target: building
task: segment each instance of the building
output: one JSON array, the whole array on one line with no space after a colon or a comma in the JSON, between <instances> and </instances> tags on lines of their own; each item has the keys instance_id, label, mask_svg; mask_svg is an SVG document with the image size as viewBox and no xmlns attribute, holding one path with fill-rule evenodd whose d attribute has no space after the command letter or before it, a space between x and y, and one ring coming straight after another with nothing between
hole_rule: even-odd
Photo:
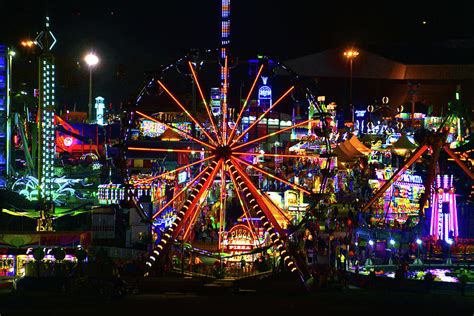
<instances>
[{"instance_id":1,"label":"building","mask_svg":"<svg viewBox=\"0 0 474 316\"><path fill-rule=\"evenodd\" d=\"M395 111L397 106L405 104L405 110L410 112L412 103L417 106L417 111L424 113L432 111L434 115L440 116L447 111L449 101L453 100L457 92L461 94L461 102L467 106L474 106L474 64L423 64L421 59L419 64L409 64L387 58L371 52L360 49L357 57L353 59L352 80L352 88L353 104L356 109L366 109L368 105L382 104L382 98L388 97L389 103ZM300 57L286 61L287 65L300 75L314 78L320 88L322 94L330 96L333 101L340 105L342 110L349 105L350 83L350 61L344 57L344 48L334 48L317 53Z\"/></svg>"}]
</instances>

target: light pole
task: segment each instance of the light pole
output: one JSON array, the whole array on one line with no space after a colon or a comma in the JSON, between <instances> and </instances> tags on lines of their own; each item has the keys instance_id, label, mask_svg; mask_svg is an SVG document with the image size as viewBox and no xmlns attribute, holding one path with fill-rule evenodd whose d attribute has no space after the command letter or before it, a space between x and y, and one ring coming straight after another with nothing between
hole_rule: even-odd
<instances>
[{"instance_id":1,"label":"light pole","mask_svg":"<svg viewBox=\"0 0 474 316\"><path fill-rule=\"evenodd\" d=\"M12 170L10 166L11 162L11 145L12 141L11 136L12 131L11 128L11 120L10 113L12 93L13 88L12 87L12 74L13 58L17 53L12 49L7 49L8 54L7 75L7 85L6 108L7 124L6 159L6 174L8 179L7 182L10 180L9 177L11 174Z\"/></svg>"},{"instance_id":2,"label":"light pole","mask_svg":"<svg viewBox=\"0 0 474 316\"><path fill-rule=\"evenodd\" d=\"M352 102L352 87L353 67L353 59L357 57L359 54L358 50L353 49L349 49L344 52L344 56L349 59L350 65L350 78L349 97L349 103L351 114L351 121L353 125L354 123L354 110Z\"/></svg>"},{"instance_id":3,"label":"light pole","mask_svg":"<svg viewBox=\"0 0 474 316\"><path fill-rule=\"evenodd\" d=\"M374 241L371 239L370 238L368 242L369 246L368 251L369 252L366 260L364 264L366 266L373 266L372 258L372 254L374 245Z\"/></svg>"},{"instance_id":4,"label":"light pole","mask_svg":"<svg viewBox=\"0 0 474 316\"><path fill-rule=\"evenodd\" d=\"M448 245L448 258L446 264L448 265L452 265L451 251L451 247L453 243L453 240L449 238L446 241Z\"/></svg>"},{"instance_id":5,"label":"light pole","mask_svg":"<svg viewBox=\"0 0 474 316\"><path fill-rule=\"evenodd\" d=\"M389 265L393 265L393 260L395 248L395 241L392 237L389 241L391 248L391 253L389 261Z\"/></svg>"},{"instance_id":6,"label":"light pole","mask_svg":"<svg viewBox=\"0 0 474 316\"><path fill-rule=\"evenodd\" d=\"M99 58L93 53L89 53L84 57L84 61L86 62L89 67L89 88L88 109L88 119L90 123L92 120L92 70L99 62Z\"/></svg>"},{"instance_id":7,"label":"light pole","mask_svg":"<svg viewBox=\"0 0 474 316\"><path fill-rule=\"evenodd\" d=\"M422 265L422 261L420 257L420 249L422 245L422 240L419 238L416 239L417 249L417 256L414 262L415 265Z\"/></svg>"}]
</instances>

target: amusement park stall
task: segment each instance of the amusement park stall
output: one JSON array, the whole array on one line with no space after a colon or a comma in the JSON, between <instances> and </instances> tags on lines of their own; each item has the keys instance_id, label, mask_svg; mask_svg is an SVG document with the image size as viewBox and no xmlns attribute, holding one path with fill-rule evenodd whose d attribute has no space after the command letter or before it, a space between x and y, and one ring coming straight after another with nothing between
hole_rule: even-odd
<instances>
[{"instance_id":1,"label":"amusement park stall","mask_svg":"<svg viewBox=\"0 0 474 316\"><path fill-rule=\"evenodd\" d=\"M414 174L408 170L406 173L401 176L399 180L393 183L389 190L386 191L382 201L376 208L376 212L380 221L383 222L388 222L392 225L397 224L402 224L406 223L408 219L416 220L419 214L419 206L418 202L421 195L424 191L424 186L421 176ZM370 179L369 184L374 191L376 191L393 175L393 169L387 168L376 170L376 179Z\"/></svg>"},{"instance_id":2,"label":"amusement park stall","mask_svg":"<svg viewBox=\"0 0 474 316\"><path fill-rule=\"evenodd\" d=\"M24 275L26 262L34 261L32 250L40 247L45 249L45 261L50 262L55 261L52 251L56 248L63 248L66 253L64 260L73 262L77 261L75 254L75 250L79 248L86 249L89 247L91 240L91 232L36 232L32 233L10 233L0 234L0 277L12 277Z\"/></svg>"}]
</instances>

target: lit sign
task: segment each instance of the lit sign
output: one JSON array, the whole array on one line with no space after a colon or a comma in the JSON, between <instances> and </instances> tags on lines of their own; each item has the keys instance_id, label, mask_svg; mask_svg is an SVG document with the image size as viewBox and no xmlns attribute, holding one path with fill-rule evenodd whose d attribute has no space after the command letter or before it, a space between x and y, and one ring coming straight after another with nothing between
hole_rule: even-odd
<instances>
[{"instance_id":1,"label":"lit sign","mask_svg":"<svg viewBox=\"0 0 474 316\"><path fill-rule=\"evenodd\" d=\"M187 172L185 171L181 172L178 175L178 184L184 183L187 179Z\"/></svg>"},{"instance_id":2,"label":"lit sign","mask_svg":"<svg viewBox=\"0 0 474 316\"><path fill-rule=\"evenodd\" d=\"M140 131L143 136L155 137L159 137L162 133L163 134L166 129L166 126L160 123L155 122L148 120L143 120L141 123L140 127Z\"/></svg>"},{"instance_id":3,"label":"lit sign","mask_svg":"<svg viewBox=\"0 0 474 316\"><path fill-rule=\"evenodd\" d=\"M398 182L414 183L419 184L423 184L423 180L422 180L421 176L412 174L402 174L397 181ZM380 180L389 180L393 173L391 170L387 169L387 170L383 169L382 170L378 170L376 171L377 179Z\"/></svg>"},{"instance_id":4,"label":"lit sign","mask_svg":"<svg viewBox=\"0 0 474 316\"><path fill-rule=\"evenodd\" d=\"M233 254L236 253L248 252L254 248L254 239L250 230L246 225L238 224L230 229L227 235L227 245L229 252Z\"/></svg>"},{"instance_id":5,"label":"lit sign","mask_svg":"<svg viewBox=\"0 0 474 316\"><path fill-rule=\"evenodd\" d=\"M104 125L104 110L105 106L104 102L104 98L99 96L100 97L95 98L96 102L95 104L96 112L96 120L97 124L102 125Z\"/></svg>"},{"instance_id":6,"label":"lit sign","mask_svg":"<svg viewBox=\"0 0 474 316\"><path fill-rule=\"evenodd\" d=\"M258 98L261 99L271 99L272 93L272 91L270 87L268 86L261 86L259 89L258 94Z\"/></svg>"},{"instance_id":7,"label":"lit sign","mask_svg":"<svg viewBox=\"0 0 474 316\"><path fill-rule=\"evenodd\" d=\"M221 95L220 88L211 88L211 101L210 103L213 115L215 116L220 115L220 111L221 107L220 105L221 101Z\"/></svg>"},{"instance_id":8,"label":"lit sign","mask_svg":"<svg viewBox=\"0 0 474 316\"><path fill-rule=\"evenodd\" d=\"M356 110L355 113L356 117L364 117L366 113L366 110Z\"/></svg>"},{"instance_id":9,"label":"lit sign","mask_svg":"<svg viewBox=\"0 0 474 316\"><path fill-rule=\"evenodd\" d=\"M149 120L142 120L140 126L140 134L143 136L152 137L152 138L161 136L164 133L167 128L168 127L160 123L151 121ZM191 124L187 122L174 122L176 123L171 123L172 126L186 133L190 134L191 132Z\"/></svg>"}]
</instances>

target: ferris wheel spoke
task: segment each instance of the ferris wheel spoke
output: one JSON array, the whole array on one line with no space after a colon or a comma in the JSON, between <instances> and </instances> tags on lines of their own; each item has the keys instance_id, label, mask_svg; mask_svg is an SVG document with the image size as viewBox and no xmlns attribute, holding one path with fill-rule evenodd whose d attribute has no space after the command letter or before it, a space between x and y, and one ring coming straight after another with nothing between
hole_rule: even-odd
<instances>
[{"instance_id":1,"label":"ferris wheel spoke","mask_svg":"<svg viewBox=\"0 0 474 316\"><path fill-rule=\"evenodd\" d=\"M218 131L212 114L209 109L207 102L201 87L196 73L194 68L191 62L189 61L188 60L189 69L190 67L194 80L196 84L202 100L204 104L207 113L213 129L214 134L218 143L222 142L221 141L220 137L217 131Z\"/></svg>"},{"instance_id":2,"label":"ferris wheel spoke","mask_svg":"<svg viewBox=\"0 0 474 316\"><path fill-rule=\"evenodd\" d=\"M287 217L283 210L275 204L267 194L263 194L264 199L267 204L270 207L268 208L272 208L278 213L286 220L287 224L291 224L291 220Z\"/></svg>"},{"instance_id":3,"label":"ferris wheel spoke","mask_svg":"<svg viewBox=\"0 0 474 316\"><path fill-rule=\"evenodd\" d=\"M179 233L188 220L193 217L194 213L198 212L199 207L196 207L200 200L202 196L208 192L210 186L213 182L219 170L222 165L222 161L220 159L219 162L213 162L214 167L211 166L209 171L205 173L204 177L202 177L206 179L203 181L201 180L199 184L195 187L193 192L183 206L184 210L180 210L179 215L183 215L180 221L176 226L176 230L172 238L176 238ZM192 225L192 222L187 225L186 229L187 228ZM201 184L202 182L202 187L198 188ZM197 191L196 195L193 193ZM190 203L187 205L188 201Z\"/></svg>"},{"instance_id":4,"label":"ferris wheel spoke","mask_svg":"<svg viewBox=\"0 0 474 316\"><path fill-rule=\"evenodd\" d=\"M256 188L248 178L246 178L245 173L235 164L230 161L227 161L230 171L234 176L239 187L243 194L249 197L249 202L252 208L260 218L260 219L272 242L280 253L286 266L293 272L297 273L301 281L306 285L305 276L295 262L290 256L282 240L286 235L285 233L278 224L264 202L254 197L258 197L258 193L256 192ZM246 179L247 181L243 180L242 178Z\"/></svg>"},{"instance_id":5,"label":"ferris wheel spoke","mask_svg":"<svg viewBox=\"0 0 474 316\"><path fill-rule=\"evenodd\" d=\"M261 192L261 190L255 186L251 180L245 172L236 164L234 164L238 170L243 172L243 176L244 178L249 184L250 185L254 187L253 190L259 194L257 195L261 197L260 201L264 201L267 209L271 212L270 207L274 208L275 211L281 215L286 220L288 224L291 224L291 222L281 209L277 206L273 202L267 194ZM276 219L275 222L277 222Z\"/></svg>"},{"instance_id":6,"label":"ferris wheel spoke","mask_svg":"<svg viewBox=\"0 0 474 316\"><path fill-rule=\"evenodd\" d=\"M140 180L134 183L134 185L136 185L144 183L148 183L155 180L163 177L180 171L190 167L197 164L205 162L212 159L216 157L217 156L213 155L208 157L183 166L170 171L165 172L159 175L155 176L148 177Z\"/></svg>"},{"instance_id":7,"label":"ferris wheel spoke","mask_svg":"<svg viewBox=\"0 0 474 316\"><path fill-rule=\"evenodd\" d=\"M214 179L217 171L223 162L219 159L219 163L215 161L203 171L204 174L185 202L183 206L178 212L174 221L164 234L152 253L146 263L150 268L153 264L170 245L170 240L175 240L182 228L184 223L188 220L192 210L203 193L207 190Z\"/></svg>"},{"instance_id":8,"label":"ferris wheel spoke","mask_svg":"<svg viewBox=\"0 0 474 316\"><path fill-rule=\"evenodd\" d=\"M157 217L168 207L180 196L189 188L194 185L197 180L200 179L209 167L206 167L206 168L184 186L178 193L174 195L172 199L169 201L159 210L152 216L152 219L155 219Z\"/></svg>"},{"instance_id":9,"label":"ferris wheel spoke","mask_svg":"<svg viewBox=\"0 0 474 316\"><path fill-rule=\"evenodd\" d=\"M232 144L236 143L237 142L245 135L256 125L275 107L294 89L294 86L292 86L276 101L262 114L240 135L234 140L233 140Z\"/></svg>"},{"instance_id":10,"label":"ferris wheel spoke","mask_svg":"<svg viewBox=\"0 0 474 316\"><path fill-rule=\"evenodd\" d=\"M264 206L263 212L270 212L270 209L264 204L259 204L263 201L264 197L263 193L258 189L249 177L247 173L242 169L238 162L234 158L230 158L232 168L233 168L237 171L237 175L234 174L235 179L239 184L239 177L243 181L245 185L250 192L250 195L244 194L245 198L249 199L249 203L251 204L253 199L260 205ZM271 221L272 226L276 229L279 234L285 235L285 233L279 224L273 216L267 218ZM228 168L231 170L231 167Z\"/></svg>"},{"instance_id":11,"label":"ferris wheel spoke","mask_svg":"<svg viewBox=\"0 0 474 316\"><path fill-rule=\"evenodd\" d=\"M221 249L222 235L225 228L225 211L226 195L225 197L226 189L226 177L224 167L222 167L220 171L221 171L221 181L220 196L219 200L220 200L219 210L220 208L219 219L219 228L218 241L218 245L219 253Z\"/></svg>"},{"instance_id":12,"label":"ferris wheel spoke","mask_svg":"<svg viewBox=\"0 0 474 316\"><path fill-rule=\"evenodd\" d=\"M216 144L216 139L215 141L204 128L196 119L186 108L186 107L182 105L180 101L172 94L170 90L168 90L166 86L159 80L158 79L158 83L173 100L186 114L200 129L206 136L210 142Z\"/></svg>"},{"instance_id":13,"label":"ferris wheel spoke","mask_svg":"<svg viewBox=\"0 0 474 316\"><path fill-rule=\"evenodd\" d=\"M306 158L310 159L313 158L317 158L321 157L318 154L314 155L308 155L288 154L278 154L264 153L244 152L234 152L232 153L236 155L247 156L261 156L265 157L284 158Z\"/></svg>"},{"instance_id":14,"label":"ferris wheel spoke","mask_svg":"<svg viewBox=\"0 0 474 316\"><path fill-rule=\"evenodd\" d=\"M175 127L170 124L168 124L157 119L147 115L139 111L136 111L136 113L142 116L147 119L163 125L171 129L187 138L197 142L198 143L212 149L216 149L214 148L216 147L208 143L202 141L192 136L188 133L181 130L176 127Z\"/></svg>"},{"instance_id":15,"label":"ferris wheel spoke","mask_svg":"<svg viewBox=\"0 0 474 316\"><path fill-rule=\"evenodd\" d=\"M211 151L207 150L201 150L181 149L172 149L156 148L136 147L127 147L128 150L137 151L143 151L160 152L179 153L192 153L190 154L199 153L208 153Z\"/></svg>"},{"instance_id":16,"label":"ferris wheel spoke","mask_svg":"<svg viewBox=\"0 0 474 316\"><path fill-rule=\"evenodd\" d=\"M292 183L268 172L263 169L253 165L237 157L233 157L233 159L235 159L239 162L247 166L252 168L257 171L269 177L278 181L286 184L297 190L301 191L309 195L311 195L310 191L298 185Z\"/></svg>"},{"instance_id":17,"label":"ferris wheel spoke","mask_svg":"<svg viewBox=\"0 0 474 316\"><path fill-rule=\"evenodd\" d=\"M293 129L303 125L305 125L315 120L310 119L285 128L274 132L263 136L244 143L236 146L233 146L232 149L235 150L266 139Z\"/></svg>"},{"instance_id":18,"label":"ferris wheel spoke","mask_svg":"<svg viewBox=\"0 0 474 316\"><path fill-rule=\"evenodd\" d=\"M240 122L240 121L248 103L249 99L251 96L262 71L264 66L263 63L260 67L258 72L250 89L240 111L233 128L229 137L229 142L231 142L236 131L237 127Z\"/></svg>"},{"instance_id":19,"label":"ferris wheel spoke","mask_svg":"<svg viewBox=\"0 0 474 316\"><path fill-rule=\"evenodd\" d=\"M183 236L183 241L187 241L189 236L190 229L195 226L195 223L198 216L201 212L200 211L200 204L196 204L195 208L194 206L193 214L189 223L189 224L186 229ZM209 189L205 191L205 192L202 199L203 199L205 202L209 194L210 190Z\"/></svg>"},{"instance_id":20,"label":"ferris wheel spoke","mask_svg":"<svg viewBox=\"0 0 474 316\"><path fill-rule=\"evenodd\" d=\"M229 171L229 175L234 185L234 189L237 194L239 201L243 211L243 214L247 221L247 225L249 228L251 232L253 238L258 241L258 234L254 225L252 221L252 219L249 208L246 204L244 197L242 196L240 192L239 187L232 173L230 172Z\"/></svg>"}]
</instances>

